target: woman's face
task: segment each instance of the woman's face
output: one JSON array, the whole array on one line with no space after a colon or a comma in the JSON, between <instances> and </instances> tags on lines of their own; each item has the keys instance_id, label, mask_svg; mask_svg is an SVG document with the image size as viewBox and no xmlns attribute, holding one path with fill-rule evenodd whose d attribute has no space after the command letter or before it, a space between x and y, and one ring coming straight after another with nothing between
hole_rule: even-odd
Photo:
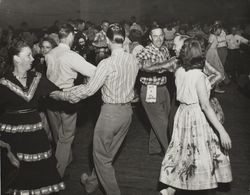
<instances>
[{"instance_id":1,"label":"woman's face","mask_svg":"<svg viewBox=\"0 0 250 195\"><path fill-rule=\"evenodd\" d=\"M179 39L181 38L177 37L174 39L174 44L173 48L177 57L179 56L181 49L184 43L184 39Z\"/></svg>"},{"instance_id":2,"label":"woman's face","mask_svg":"<svg viewBox=\"0 0 250 195\"><path fill-rule=\"evenodd\" d=\"M221 34L222 29L220 28L219 28L215 31L215 35L218 36Z\"/></svg>"},{"instance_id":3,"label":"woman's face","mask_svg":"<svg viewBox=\"0 0 250 195\"><path fill-rule=\"evenodd\" d=\"M26 71L28 71L31 67L32 63L34 60L33 55L32 57L32 52L30 48L31 47L23 47L17 56L14 56L16 60L17 64Z\"/></svg>"},{"instance_id":4,"label":"woman's face","mask_svg":"<svg viewBox=\"0 0 250 195\"><path fill-rule=\"evenodd\" d=\"M43 41L41 47L41 51L43 55L47 54L51 49L52 51L52 46L50 42L47 41Z\"/></svg>"},{"instance_id":5,"label":"woman's face","mask_svg":"<svg viewBox=\"0 0 250 195\"><path fill-rule=\"evenodd\" d=\"M80 38L78 41L78 42L80 46L84 46L85 44L85 39L84 38Z\"/></svg>"}]
</instances>

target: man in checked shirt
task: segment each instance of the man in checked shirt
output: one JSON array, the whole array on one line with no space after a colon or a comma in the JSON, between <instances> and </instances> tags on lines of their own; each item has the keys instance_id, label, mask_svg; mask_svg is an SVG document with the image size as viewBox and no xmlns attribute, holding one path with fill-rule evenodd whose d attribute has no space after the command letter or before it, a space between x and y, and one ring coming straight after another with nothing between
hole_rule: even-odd
<instances>
[{"instance_id":1,"label":"man in checked shirt","mask_svg":"<svg viewBox=\"0 0 250 195\"><path fill-rule=\"evenodd\" d=\"M139 53L137 54L137 58L140 63L141 76L140 81L142 85L141 90L141 101L144 108L151 124L152 128L150 132L149 145L149 154L158 154L165 153L168 146L168 139L167 135L168 121L170 110L170 98L168 90L166 86L167 80L166 71L161 71L157 70L152 72L152 68L165 61L169 60L170 56L167 47L163 45L164 41L164 33L162 29L158 26L152 28L149 36L151 43L147 46Z\"/></svg>"}]
</instances>

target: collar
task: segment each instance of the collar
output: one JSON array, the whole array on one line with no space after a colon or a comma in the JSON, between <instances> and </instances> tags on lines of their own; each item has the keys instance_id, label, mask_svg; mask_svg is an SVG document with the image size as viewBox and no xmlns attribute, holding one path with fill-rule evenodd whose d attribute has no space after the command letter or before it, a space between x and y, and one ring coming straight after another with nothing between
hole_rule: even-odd
<instances>
[{"instance_id":1,"label":"collar","mask_svg":"<svg viewBox=\"0 0 250 195\"><path fill-rule=\"evenodd\" d=\"M148 46L155 50L160 51L165 47L161 46L160 48L157 47L152 43Z\"/></svg>"},{"instance_id":2,"label":"collar","mask_svg":"<svg viewBox=\"0 0 250 195\"><path fill-rule=\"evenodd\" d=\"M106 32L104 30L100 30L102 31L100 32L106 36Z\"/></svg>"},{"instance_id":3,"label":"collar","mask_svg":"<svg viewBox=\"0 0 250 195\"><path fill-rule=\"evenodd\" d=\"M62 47L70 50L70 48L67 44L63 43L59 43L58 47Z\"/></svg>"},{"instance_id":4,"label":"collar","mask_svg":"<svg viewBox=\"0 0 250 195\"><path fill-rule=\"evenodd\" d=\"M122 48L118 48L112 51L112 55L117 55L119 53L124 52L124 49Z\"/></svg>"}]
</instances>

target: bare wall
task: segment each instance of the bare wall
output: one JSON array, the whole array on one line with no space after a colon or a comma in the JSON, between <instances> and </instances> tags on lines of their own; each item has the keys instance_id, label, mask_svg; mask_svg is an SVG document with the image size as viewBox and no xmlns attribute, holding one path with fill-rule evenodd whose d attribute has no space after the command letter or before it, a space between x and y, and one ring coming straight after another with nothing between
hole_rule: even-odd
<instances>
[{"instance_id":1,"label":"bare wall","mask_svg":"<svg viewBox=\"0 0 250 195\"><path fill-rule=\"evenodd\" d=\"M22 21L26 21L30 26L39 27L47 25L51 25L55 20L65 21L69 18L76 18L80 16L79 1L81 0L0 0L0 26L6 26L10 24L18 27Z\"/></svg>"},{"instance_id":2,"label":"bare wall","mask_svg":"<svg viewBox=\"0 0 250 195\"><path fill-rule=\"evenodd\" d=\"M28 22L30 26L39 27L52 24L56 19L63 22L70 18L77 18L81 17L83 19L92 21L98 23L102 20L105 19L112 21L119 21L125 19L129 19L130 16L136 16L141 21L159 19L164 22L172 18L178 18L186 20L193 19L200 21L207 19L213 20L216 18L221 18L225 20L231 20L238 17L242 20L249 17L250 4L250 0L241 0L239 1L231 0L154 0L0 0L0 26L6 26L10 24L18 27L22 21Z\"/></svg>"}]
</instances>

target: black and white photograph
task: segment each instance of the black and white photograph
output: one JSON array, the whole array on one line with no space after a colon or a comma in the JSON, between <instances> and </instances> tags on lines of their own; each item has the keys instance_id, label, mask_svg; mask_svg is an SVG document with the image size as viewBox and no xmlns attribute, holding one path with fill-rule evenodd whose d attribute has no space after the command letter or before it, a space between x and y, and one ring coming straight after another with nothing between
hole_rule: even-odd
<instances>
[{"instance_id":1,"label":"black and white photograph","mask_svg":"<svg viewBox=\"0 0 250 195\"><path fill-rule=\"evenodd\" d=\"M250 195L250 0L0 0L0 191L0 195Z\"/></svg>"}]
</instances>

